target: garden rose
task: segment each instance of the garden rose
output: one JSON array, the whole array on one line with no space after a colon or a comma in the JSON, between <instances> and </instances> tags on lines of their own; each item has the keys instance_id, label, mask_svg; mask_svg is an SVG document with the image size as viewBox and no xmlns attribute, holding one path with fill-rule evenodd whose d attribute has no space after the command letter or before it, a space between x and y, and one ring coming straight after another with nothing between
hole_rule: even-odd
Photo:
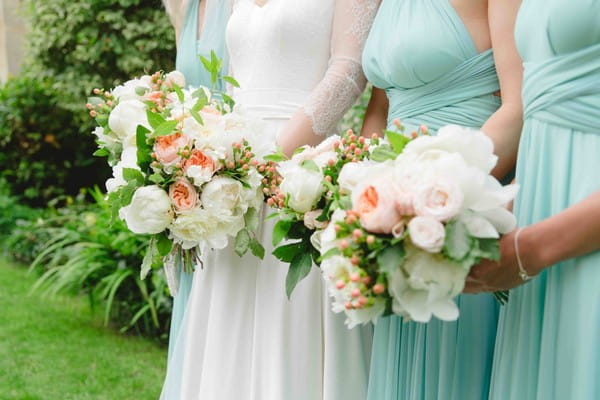
<instances>
[{"instance_id":1,"label":"garden rose","mask_svg":"<svg viewBox=\"0 0 600 400\"><path fill-rule=\"evenodd\" d=\"M193 185L184 178L180 178L170 185L169 190L169 196L171 199L175 208L178 212L185 211L193 209L196 205L198 201L198 194L195 189Z\"/></svg>"},{"instance_id":2,"label":"garden rose","mask_svg":"<svg viewBox=\"0 0 600 400\"><path fill-rule=\"evenodd\" d=\"M393 162L391 161L380 162L368 161L362 161L358 162L353 162L345 164L340 172L338 179L338 183L341 189L347 193L351 193L359 185L372 180L377 177L386 176L390 176L390 171L393 167Z\"/></svg>"},{"instance_id":3,"label":"garden rose","mask_svg":"<svg viewBox=\"0 0 600 400\"><path fill-rule=\"evenodd\" d=\"M196 186L200 186L211 179L217 168L216 163L211 156L198 149L194 149L191 154L189 159L186 160L183 167L186 174L192 180Z\"/></svg>"},{"instance_id":4,"label":"garden rose","mask_svg":"<svg viewBox=\"0 0 600 400\"><path fill-rule=\"evenodd\" d=\"M184 88L186 84L185 76L180 72L176 70L173 71L168 73L165 78L165 84L171 88L174 84L180 87L180 88Z\"/></svg>"},{"instance_id":5,"label":"garden rose","mask_svg":"<svg viewBox=\"0 0 600 400\"><path fill-rule=\"evenodd\" d=\"M367 184L357 188L352 195L353 210L359 214L360 221L364 228L371 232L376 233L389 234L393 231L395 226L401 222L402 216L398 211L395 205L396 198L394 187L390 183L379 180L372 184Z\"/></svg>"},{"instance_id":6,"label":"garden rose","mask_svg":"<svg viewBox=\"0 0 600 400\"><path fill-rule=\"evenodd\" d=\"M313 210L305 213L304 216L304 225L309 229L324 229L328 225L326 221L318 221L317 218L322 215L323 210Z\"/></svg>"},{"instance_id":7,"label":"garden rose","mask_svg":"<svg viewBox=\"0 0 600 400\"><path fill-rule=\"evenodd\" d=\"M413 218L412 218L408 224L408 230L412 243L416 246L430 253L439 253L443 247L445 238L445 232L444 225L436 219L431 217L418 216Z\"/></svg>"},{"instance_id":8,"label":"garden rose","mask_svg":"<svg viewBox=\"0 0 600 400\"><path fill-rule=\"evenodd\" d=\"M135 192L129 205L120 209L119 214L120 218L124 220L128 228L133 232L139 234L156 234L162 232L169 226L173 219L173 213L170 199L167 193L162 189L155 185L139 187Z\"/></svg>"},{"instance_id":9,"label":"garden rose","mask_svg":"<svg viewBox=\"0 0 600 400\"><path fill-rule=\"evenodd\" d=\"M133 79L126 82L114 88L111 93L116 100L123 102L129 100L139 100L143 97L138 94L138 89L141 89L145 91L150 90L151 86L151 76L145 75L138 79Z\"/></svg>"},{"instance_id":10,"label":"garden rose","mask_svg":"<svg viewBox=\"0 0 600 400\"><path fill-rule=\"evenodd\" d=\"M157 137L153 149L156 154L157 160L166 167L172 166L181 161L182 158L180 153L184 149L191 146L191 139L187 136L179 132L176 133Z\"/></svg>"},{"instance_id":11,"label":"garden rose","mask_svg":"<svg viewBox=\"0 0 600 400\"><path fill-rule=\"evenodd\" d=\"M437 219L438 221L445 222L458 215L463 204L463 195L459 187L453 182L449 180L436 180L421 187L417 190L413 199L414 210L418 216L428 216Z\"/></svg>"}]
</instances>

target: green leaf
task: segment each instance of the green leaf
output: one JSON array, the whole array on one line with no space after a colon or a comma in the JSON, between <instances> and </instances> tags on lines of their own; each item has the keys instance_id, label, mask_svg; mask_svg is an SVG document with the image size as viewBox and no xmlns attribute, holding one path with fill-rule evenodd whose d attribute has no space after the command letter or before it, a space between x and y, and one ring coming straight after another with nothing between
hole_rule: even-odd
<instances>
[{"instance_id":1,"label":"green leaf","mask_svg":"<svg viewBox=\"0 0 600 400\"><path fill-rule=\"evenodd\" d=\"M465 224L458 220L447 222L446 229L446 235L444 249L447 255L452 259L459 262L467 256L473 245L473 241L469 235Z\"/></svg>"},{"instance_id":2,"label":"green leaf","mask_svg":"<svg viewBox=\"0 0 600 400\"><path fill-rule=\"evenodd\" d=\"M271 154L264 157L265 162L266 161L279 162L287 160L287 158L284 154L278 153L274 153L276 154Z\"/></svg>"},{"instance_id":3,"label":"green leaf","mask_svg":"<svg viewBox=\"0 0 600 400\"><path fill-rule=\"evenodd\" d=\"M166 235L166 231L156 235L157 245L158 254L162 257L164 257L168 255L171 251L173 247L173 242L169 239L167 233Z\"/></svg>"},{"instance_id":4,"label":"green leaf","mask_svg":"<svg viewBox=\"0 0 600 400\"><path fill-rule=\"evenodd\" d=\"M165 178L158 172L155 173L149 176L148 180L158 185L164 182L165 180Z\"/></svg>"},{"instance_id":5,"label":"green leaf","mask_svg":"<svg viewBox=\"0 0 600 400\"><path fill-rule=\"evenodd\" d=\"M295 257L299 254L304 253L308 253L306 246L303 242L296 242L277 247L272 254L278 259L283 262L289 263L292 262Z\"/></svg>"},{"instance_id":6,"label":"green leaf","mask_svg":"<svg viewBox=\"0 0 600 400\"><path fill-rule=\"evenodd\" d=\"M383 162L387 160L393 160L397 158L398 154L393 150L391 146L387 145L380 145L373 150L370 158L374 161L379 162Z\"/></svg>"},{"instance_id":7,"label":"green leaf","mask_svg":"<svg viewBox=\"0 0 600 400\"><path fill-rule=\"evenodd\" d=\"M289 220L279 220L275 225L273 230L273 234L272 241L273 246L277 246L287 235L292 226L293 222Z\"/></svg>"},{"instance_id":8,"label":"green leaf","mask_svg":"<svg viewBox=\"0 0 600 400\"><path fill-rule=\"evenodd\" d=\"M208 104L208 100L204 91L202 89L201 91L201 96L192 108L192 110L197 112L201 110Z\"/></svg>"},{"instance_id":9,"label":"green leaf","mask_svg":"<svg viewBox=\"0 0 600 400\"><path fill-rule=\"evenodd\" d=\"M191 108L190 113L192 116L200 125L204 125L204 122L202 118L198 112Z\"/></svg>"},{"instance_id":10,"label":"green leaf","mask_svg":"<svg viewBox=\"0 0 600 400\"><path fill-rule=\"evenodd\" d=\"M185 99L184 93L183 92L179 86L175 84L173 84L172 87L173 89L176 93L180 102L183 103Z\"/></svg>"},{"instance_id":11,"label":"green leaf","mask_svg":"<svg viewBox=\"0 0 600 400\"><path fill-rule=\"evenodd\" d=\"M232 109L234 108L235 102L232 97L231 97L224 93L221 94L224 102Z\"/></svg>"},{"instance_id":12,"label":"green leaf","mask_svg":"<svg viewBox=\"0 0 600 400\"><path fill-rule=\"evenodd\" d=\"M178 123L178 121L174 120L170 120L172 121L166 121L156 128L153 134L153 137L163 136L167 135L172 134Z\"/></svg>"},{"instance_id":13,"label":"green leaf","mask_svg":"<svg viewBox=\"0 0 600 400\"><path fill-rule=\"evenodd\" d=\"M144 126L138 125L136 133L137 159L138 164L142 170L146 170L151 162L152 161L151 156L152 148L147 142L147 135L150 131L146 128Z\"/></svg>"},{"instance_id":14,"label":"green leaf","mask_svg":"<svg viewBox=\"0 0 600 400\"><path fill-rule=\"evenodd\" d=\"M140 279L145 279L148 274L151 270L154 259L158 254L156 239L155 237L151 237L142 263L140 274Z\"/></svg>"},{"instance_id":15,"label":"green leaf","mask_svg":"<svg viewBox=\"0 0 600 400\"><path fill-rule=\"evenodd\" d=\"M250 249L253 255L257 257L262 260L263 259L264 259L265 254L265 250L261 243L255 238L253 238L250 243Z\"/></svg>"},{"instance_id":16,"label":"green leaf","mask_svg":"<svg viewBox=\"0 0 600 400\"><path fill-rule=\"evenodd\" d=\"M397 245L385 248L378 254L377 258L377 262L380 268L380 271L386 273L390 274L394 272L398 268L399 268L404 261L406 254L404 248L402 244L397 244Z\"/></svg>"},{"instance_id":17,"label":"green leaf","mask_svg":"<svg viewBox=\"0 0 600 400\"><path fill-rule=\"evenodd\" d=\"M139 86L140 87L136 87L135 90L136 95L141 96L145 95L148 91L149 89L147 87Z\"/></svg>"},{"instance_id":18,"label":"green leaf","mask_svg":"<svg viewBox=\"0 0 600 400\"><path fill-rule=\"evenodd\" d=\"M319 172L320 172L320 169L316 163L312 160L305 160L301 163L301 167L302 167L310 171Z\"/></svg>"},{"instance_id":19,"label":"green leaf","mask_svg":"<svg viewBox=\"0 0 600 400\"><path fill-rule=\"evenodd\" d=\"M167 121L159 114L148 110L146 112L147 114L147 118L150 125L153 129L155 129L165 122Z\"/></svg>"},{"instance_id":20,"label":"green leaf","mask_svg":"<svg viewBox=\"0 0 600 400\"><path fill-rule=\"evenodd\" d=\"M385 134L393 150L397 154L401 154L405 146L410 142L410 138L402 134L396 132L390 131L385 131Z\"/></svg>"},{"instance_id":21,"label":"green leaf","mask_svg":"<svg viewBox=\"0 0 600 400\"><path fill-rule=\"evenodd\" d=\"M250 246L251 238L249 233L247 229L242 229L237 233L235 240L235 251L237 255L241 257L246 254Z\"/></svg>"},{"instance_id":22,"label":"green leaf","mask_svg":"<svg viewBox=\"0 0 600 400\"><path fill-rule=\"evenodd\" d=\"M319 257L318 261L321 262L326 259L336 255L339 255L341 252L339 248L335 247L330 249Z\"/></svg>"},{"instance_id":23,"label":"green leaf","mask_svg":"<svg viewBox=\"0 0 600 400\"><path fill-rule=\"evenodd\" d=\"M477 242L481 257L487 259L495 261L500 261L500 245L498 239L488 238L481 238L476 240Z\"/></svg>"},{"instance_id":24,"label":"green leaf","mask_svg":"<svg viewBox=\"0 0 600 400\"><path fill-rule=\"evenodd\" d=\"M258 211L254 208L249 208L247 212L244 217L245 221L246 229L250 232L256 232L259 226L259 215Z\"/></svg>"},{"instance_id":25,"label":"green leaf","mask_svg":"<svg viewBox=\"0 0 600 400\"><path fill-rule=\"evenodd\" d=\"M239 88L240 86L240 85L237 80L230 76L223 76L223 80L228 83L234 87Z\"/></svg>"},{"instance_id":26,"label":"green leaf","mask_svg":"<svg viewBox=\"0 0 600 400\"><path fill-rule=\"evenodd\" d=\"M100 157L104 157L109 155L110 154L108 150L105 148L101 148L97 150L92 154L95 156Z\"/></svg>"},{"instance_id":27,"label":"green leaf","mask_svg":"<svg viewBox=\"0 0 600 400\"><path fill-rule=\"evenodd\" d=\"M145 180L145 179L143 175L138 169L132 168L123 168L123 179L127 182L134 181L140 186L144 184Z\"/></svg>"},{"instance_id":28,"label":"green leaf","mask_svg":"<svg viewBox=\"0 0 600 400\"><path fill-rule=\"evenodd\" d=\"M286 279L286 293L289 299L293 291L297 284L309 274L312 266L312 260L310 252L303 252L295 256L290 265Z\"/></svg>"}]
</instances>

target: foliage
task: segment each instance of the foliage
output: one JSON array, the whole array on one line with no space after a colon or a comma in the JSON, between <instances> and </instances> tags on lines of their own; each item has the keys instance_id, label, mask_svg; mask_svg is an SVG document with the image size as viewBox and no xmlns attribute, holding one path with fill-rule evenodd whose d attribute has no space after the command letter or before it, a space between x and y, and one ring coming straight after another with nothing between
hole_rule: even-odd
<instances>
[{"instance_id":1,"label":"foliage","mask_svg":"<svg viewBox=\"0 0 600 400\"><path fill-rule=\"evenodd\" d=\"M104 177L108 171L90 156L93 151L93 140L82 135L72 120L72 113L60 104L58 93L52 88L49 80L39 80L23 76L9 80L0 90L0 164L4 166L0 175L10 187L12 192L21 194L23 200L30 204L38 206L44 205L48 200L65 193L76 194L80 187L90 185Z\"/></svg>"},{"instance_id":2,"label":"foliage","mask_svg":"<svg viewBox=\"0 0 600 400\"><path fill-rule=\"evenodd\" d=\"M93 158L94 140L90 132L93 125L85 107L86 99L94 87L111 87L149 70L173 69L175 46L174 34L160 0L48 0L44 1L26 0L23 7L30 27L27 39L29 54L22 74L0 87L0 164L6 166L0 175L6 177L14 193L23 194L23 201L38 206L61 194L76 195L80 188L101 183L108 175L109 170L101 161Z\"/></svg>"},{"instance_id":3,"label":"foliage","mask_svg":"<svg viewBox=\"0 0 600 400\"><path fill-rule=\"evenodd\" d=\"M162 341L166 340L171 309L171 299L168 293L164 277L160 271L153 273L150 279L140 280L139 268L149 238L131 233L120 220L110 223L111 210L102 193L97 188L91 193L97 203L89 205L79 201L67 207L48 212L45 218L23 224L17 228L9 242L9 252L14 253L14 247L24 242L34 244L22 253L30 254L34 251L37 255L30 266L43 272L34 288L48 295L55 295L62 292L87 295L93 308L102 304L105 323L113 322L124 331L132 331L157 338Z\"/></svg>"},{"instance_id":4,"label":"foliage","mask_svg":"<svg viewBox=\"0 0 600 400\"><path fill-rule=\"evenodd\" d=\"M42 298L39 293L29 293L36 278L23 268L0 261L0 307L3 321L0 325L0 368L2 378L0 382L0 399L50 399L73 400L134 399L158 399L166 361L166 350L154 343L138 338L119 335L112 330L103 328L101 318L91 313L85 299L68 296L57 296L53 298Z\"/></svg>"}]
</instances>

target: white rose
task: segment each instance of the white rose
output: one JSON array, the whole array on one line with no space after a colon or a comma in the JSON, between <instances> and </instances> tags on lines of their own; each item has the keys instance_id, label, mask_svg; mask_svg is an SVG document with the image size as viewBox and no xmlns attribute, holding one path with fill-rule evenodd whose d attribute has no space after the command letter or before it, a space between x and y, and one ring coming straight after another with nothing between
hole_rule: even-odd
<instances>
[{"instance_id":1,"label":"white rose","mask_svg":"<svg viewBox=\"0 0 600 400\"><path fill-rule=\"evenodd\" d=\"M149 128L146 111L146 105L138 100L126 100L128 101L121 102L114 108L110 114L108 123L110 128L118 137L121 141L125 141L129 137L135 137L138 125L141 125L147 128Z\"/></svg>"},{"instance_id":2,"label":"white rose","mask_svg":"<svg viewBox=\"0 0 600 400\"><path fill-rule=\"evenodd\" d=\"M117 101L123 102L129 100L138 100L142 98L138 93L138 89L146 90L150 90L151 86L151 80L150 76L144 76L139 79L133 79L126 82L114 88L111 93Z\"/></svg>"},{"instance_id":3,"label":"white rose","mask_svg":"<svg viewBox=\"0 0 600 400\"><path fill-rule=\"evenodd\" d=\"M428 216L434 218L439 221L444 222L449 220L458 215L463 204L463 194L458 186L452 180L439 180L424 185L417 190L413 198L413 204L416 214L420 216Z\"/></svg>"},{"instance_id":4,"label":"white rose","mask_svg":"<svg viewBox=\"0 0 600 400\"><path fill-rule=\"evenodd\" d=\"M165 78L165 83L170 86L174 84L181 88L184 88L186 84L185 76L180 72L176 70L173 71L168 73Z\"/></svg>"},{"instance_id":5,"label":"white rose","mask_svg":"<svg viewBox=\"0 0 600 400\"><path fill-rule=\"evenodd\" d=\"M123 150L121 155L121 159L116 165L112 167L113 174L113 178L108 179L106 182L106 187L108 192L110 193L117 190L122 186L127 184L123 177L123 168L130 168L140 170L139 166L137 164L137 149L134 147L128 147Z\"/></svg>"},{"instance_id":6,"label":"white rose","mask_svg":"<svg viewBox=\"0 0 600 400\"><path fill-rule=\"evenodd\" d=\"M289 195L288 204L295 212L303 213L310 211L316 204L321 197L325 190L323 183L324 175L319 171L313 171L296 164L291 161L280 163L279 172L283 179L280 188L284 194Z\"/></svg>"},{"instance_id":7,"label":"white rose","mask_svg":"<svg viewBox=\"0 0 600 400\"><path fill-rule=\"evenodd\" d=\"M366 161L362 161L358 162L346 163L340 172L338 179L338 183L341 189L350 194L358 185L370 182L374 179L390 173L393 168L393 162L391 161L380 162Z\"/></svg>"},{"instance_id":8,"label":"white rose","mask_svg":"<svg viewBox=\"0 0 600 400\"><path fill-rule=\"evenodd\" d=\"M445 238L445 232L444 225L434 218L428 217L418 216L413 218L412 218L408 224L408 230L412 243L416 246L430 253L439 253L443 247Z\"/></svg>"},{"instance_id":9,"label":"white rose","mask_svg":"<svg viewBox=\"0 0 600 400\"><path fill-rule=\"evenodd\" d=\"M389 285L388 289L393 299L393 311L418 322L426 323L434 316L445 321L452 321L458 318L459 312L453 298L460 294L463 289L468 270L446 259L442 256L419 250L411 246L406 246L407 256L402 266L394 271L388 278Z\"/></svg>"},{"instance_id":10,"label":"white rose","mask_svg":"<svg viewBox=\"0 0 600 400\"><path fill-rule=\"evenodd\" d=\"M336 223L344 220L346 216L346 212L340 209L336 209L331 216L331 221L324 230L317 230L311 237L311 243L315 249L317 249L322 255L326 253L333 248L337 247L338 243L337 235L335 228Z\"/></svg>"},{"instance_id":11,"label":"white rose","mask_svg":"<svg viewBox=\"0 0 600 400\"><path fill-rule=\"evenodd\" d=\"M165 230L173 220L173 212L170 199L167 193L162 189L156 185L139 187L135 192L129 205L120 209L119 214L120 218L126 221L127 226L132 232L140 234L154 234L159 233Z\"/></svg>"}]
</instances>

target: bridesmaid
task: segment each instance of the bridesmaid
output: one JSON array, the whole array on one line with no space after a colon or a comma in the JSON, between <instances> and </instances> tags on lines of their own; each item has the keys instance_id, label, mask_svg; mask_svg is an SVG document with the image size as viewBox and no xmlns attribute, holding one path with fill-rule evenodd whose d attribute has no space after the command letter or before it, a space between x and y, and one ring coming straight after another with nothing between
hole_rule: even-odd
<instances>
[{"instance_id":1,"label":"bridesmaid","mask_svg":"<svg viewBox=\"0 0 600 400\"><path fill-rule=\"evenodd\" d=\"M512 35L518 0L461 1L445 0L384 0L374 23L363 54L363 64L366 76L375 86L365 119L363 135L379 132L395 119L400 119L409 132L417 129L420 124L426 124L433 133L443 125L452 124L481 128L497 142L496 151L501 161L493 173L502 177L513 168L521 123L520 87L521 79L521 66ZM487 398L489 386L499 306L490 294L459 296L460 318L453 323L434 320L427 324L407 322L396 316L384 318L376 324L368 397L372 400L420 399L479 400ZM502 98L497 96L501 88Z\"/></svg>"},{"instance_id":2,"label":"bridesmaid","mask_svg":"<svg viewBox=\"0 0 600 400\"><path fill-rule=\"evenodd\" d=\"M501 311L492 376L490 399L589 400L600 398L600 103L600 0L524 0L519 11L515 34L524 69L523 89L524 123L517 164L517 180L522 188L514 205L520 228L501 240L501 263L485 263L473 269L468 290L473 292L511 288L525 284L512 291L508 305ZM535 277L531 282L524 284L530 277Z\"/></svg>"},{"instance_id":3,"label":"bridesmaid","mask_svg":"<svg viewBox=\"0 0 600 400\"><path fill-rule=\"evenodd\" d=\"M224 71L227 71L227 61L228 55L225 42L225 30L230 11L229 1L223 1L221 5L207 8L205 0L164 0L165 7L175 28L177 45L176 69L184 74L188 85L197 86L211 86L210 75L201 64L199 56L210 57L210 53L213 49L219 58L223 59ZM174 345L180 329L192 284L192 274L179 270L179 289L174 298L169 341L169 358L173 351Z\"/></svg>"}]
</instances>

